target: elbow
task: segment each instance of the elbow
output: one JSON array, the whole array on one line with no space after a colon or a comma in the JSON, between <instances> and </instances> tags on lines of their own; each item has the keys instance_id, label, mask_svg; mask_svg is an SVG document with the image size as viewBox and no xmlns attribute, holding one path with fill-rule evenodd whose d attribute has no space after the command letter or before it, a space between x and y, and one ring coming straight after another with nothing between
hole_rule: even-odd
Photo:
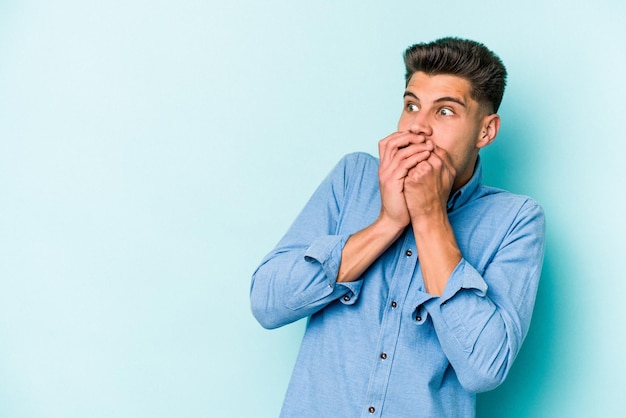
<instances>
[{"instance_id":1,"label":"elbow","mask_svg":"<svg viewBox=\"0 0 626 418\"><path fill-rule=\"evenodd\" d=\"M254 287L250 296L250 305L253 316L262 327L269 330L278 328L286 324L286 323L283 317L277 313L277 309L273 307L268 298L254 291Z\"/></svg>"},{"instance_id":2,"label":"elbow","mask_svg":"<svg viewBox=\"0 0 626 418\"><path fill-rule=\"evenodd\" d=\"M263 307L258 306L253 302L251 305L252 314L260 325L264 328L269 330L278 328L284 325L284 323L280 321L278 317Z\"/></svg>"},{"instance_id":3,"label":"elbow","mask_svg":"<svg viewBox=\"0 0 626 418\"><path fill-rule=\"evenodd\" d=\"M255 315L255 317L259 323L263 328L267 330L271 330L276 329L282 326L282 324L276 321L268 320L265 318L261 318Z\"/></svg>"},{"instance_id":4,"label":"elbow","mask_svg":"<svg viewBox=\"0 0 626 418\"><path fill-rule=\"evenodd\" d=\"M504 381L504 377L493 376L484 374L482 375L475 375L468 379L459 379L461 384L465 390L471 393L478 393L490 391L494 389L500 385Z\"/></svg>"},{"instance_id":5,"label":"elbow","mask_svg":"<svg viewBox=\"0 0 626 418\"><path fill-rule=\"evenodd\" d=\"M457 374L459 381L464 389L472 393L478 393L490 391L498 387L502 383L504 382L510 368L508 360L501 363L493 363L490 367L482 368L472 368L462 373Z\"/></svg>"}]
</instances>

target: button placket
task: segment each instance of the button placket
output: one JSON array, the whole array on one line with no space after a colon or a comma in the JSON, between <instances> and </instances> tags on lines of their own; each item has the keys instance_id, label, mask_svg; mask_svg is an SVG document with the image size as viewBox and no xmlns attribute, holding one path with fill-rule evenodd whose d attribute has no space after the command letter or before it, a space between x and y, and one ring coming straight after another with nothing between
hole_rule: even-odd
<instances>
[{"instance_id":1,"label":"button placket","mask_svg":"<svg viewBox=\"0 0 626 418\"><path fill-rule=\"evenodd\" d=\"M397 267L392 284L387 295L387 304L380 326L381 337L379 341L378 352L372 371L369 391L366 396L365 407L369 414L379 415L378 409L384 404L386 390L395 353L395 349L399 336L400 325L404 311L403 307L406 299L417 260L412 233L408 230L402 243L398 242L397 255Z\"/></svg>"}]
</instances>

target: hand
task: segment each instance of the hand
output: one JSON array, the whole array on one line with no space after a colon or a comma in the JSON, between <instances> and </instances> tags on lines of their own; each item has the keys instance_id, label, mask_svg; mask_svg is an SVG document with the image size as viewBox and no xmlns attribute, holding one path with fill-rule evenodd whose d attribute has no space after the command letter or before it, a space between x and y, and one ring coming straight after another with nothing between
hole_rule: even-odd
<instances>
[{"instance_id":1,"label":"hand","mask_svg":"<svg viewBox=\"0 0 626 418\"><path fill-rule=\"evenodd\" d=\"M378 170L381 198L381 211L379 219L386 219L399 228L405 228L411 220L404 193L405 185L405 179L410 170L414 169L421 163L425 163L435 147L431 141L426 141L422 136L406 132L397 132L390 135L379 142L380 165Z\"/></svg>"},{"instance_id":2,"label":"hand","mask_svg":"<svg viewBox=\"0 0 626 418\"><path fill-rule=\"evenodd\" d=\"M447 209L447 203L456 175L456 171L453 166L448 153L442 148L438 147L433 144L434 148L427 159L421 161L410 169L404 181L404 194L411 220L415 222L421 217L435 213L446 213Z\"/></svg>"}]
</instances>

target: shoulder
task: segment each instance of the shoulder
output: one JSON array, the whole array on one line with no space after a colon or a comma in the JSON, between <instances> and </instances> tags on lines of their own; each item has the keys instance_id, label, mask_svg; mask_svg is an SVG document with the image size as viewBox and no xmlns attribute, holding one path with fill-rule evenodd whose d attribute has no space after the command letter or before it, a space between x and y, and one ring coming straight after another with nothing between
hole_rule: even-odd
<instances>
[{"instance_id":1,"label":"shoulder","mask_svg":"<svg viewBox=\"0 0 626 418\"><path fill-rule=\"evenodd\" d=\"M367 178L375 174L377 178L377 172L379 165L379 159L365 152L353 152L343 156L336 165L331 174L335 178L339 177L347 179L356 177Z\"/></svg>"},{"instance_id":2,"label":"shoulder","mask_svg":"<svg viewBox=\"0 0 626 418\"><path fill-rule=\"evenodd\" d=\"M345 155L340 161L339 165L342 165L353 168L363 167L372 168L372 167L378 169L379 164L379 160L375 157L368 153L364 152L354 152Z\"/></svg>"},{"instance_id":3,"label":"shoulder","mask_svg":"<svg viewBox=\"0 0 626 418\"><path fill-rule=\"evenodd\" d=\"M517 205L540 206L534 199L527 195L517 194L506 190L482 184L481 183L480 188L478 195L478 198L482 198L493 199L500 201L507 201Z\"/></svg>"},{"instance_id":4,"label":"shoulder","mask_svg":"<svg viewBox=\"0 0 626 418\"><path fill-rule=\"evenodd\" d=\"M545 215L542 206L532 198L528 196L520 194L516 194L506 190L489 186L481 185L477 195L477 201L482 204L486 204L503 213L508 213L513 215L517 218L532 218L542 223L544 222Z\"/></svg>"},{"instance_id":5,"label":"shoulder","mask_svg":"<svg viewBox=\"0 0 626 418\"><path fill-rule=\"evenodd\" d=\"M334 194L353 203L364 204L363 202L376 202L379 193L378 184L378 173L379 159L365 152L355 152L344 155L337 164L330 175L330 180Z\"/></svg>"}]
</instances>

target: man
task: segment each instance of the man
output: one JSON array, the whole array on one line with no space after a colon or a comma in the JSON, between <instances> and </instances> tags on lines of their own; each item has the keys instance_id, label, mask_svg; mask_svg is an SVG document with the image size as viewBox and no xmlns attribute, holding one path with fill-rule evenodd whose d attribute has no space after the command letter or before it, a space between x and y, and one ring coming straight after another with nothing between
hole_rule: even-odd
<instances>
[{"instance_id":1,"label":"man","mask_svg":"<svg viewBox=\"0 0 626 418\"><path fill-rule=\"evenodd\" d=\"M405 51L406 86L398 130L379 142L380 160L361 152L346 156L321 184L285 236L261 264L252 277L251 302L254 315L265 328L275 328L308 316L308 324L282 410L283 417L466 417L475 415L475 393L496 388L505 378L529 328L544 252L544 216L541 208L529 198L482 185L479 150L495 140L501 122L497 113L504 91L506 71L500 59L480 43L454 38L414 45Z\"/></svg>"}]
</instances>

